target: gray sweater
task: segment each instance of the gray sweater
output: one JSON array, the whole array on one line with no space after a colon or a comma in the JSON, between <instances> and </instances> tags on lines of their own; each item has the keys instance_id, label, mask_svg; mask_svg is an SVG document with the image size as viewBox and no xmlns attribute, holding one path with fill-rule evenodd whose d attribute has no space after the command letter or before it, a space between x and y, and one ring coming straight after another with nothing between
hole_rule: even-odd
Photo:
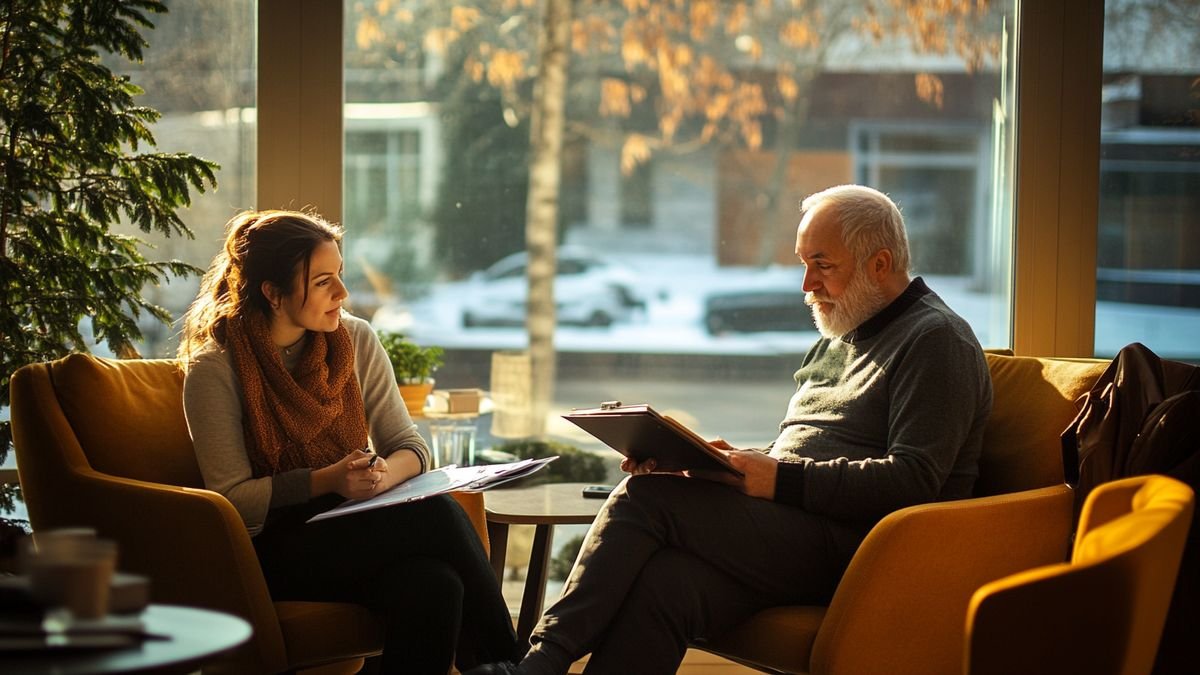
<instances>
[{"instance_id":1,"label":"gray sweater","mask_svg":"<svg viewBox=\"0 0 1200 675\"><path fill-rule=\"evenodd\" d=\"M311 498L311 469L303 468L254 479L244 440L242 388L228 352L216 346L198 355L185 377L183 398L186 418L206 487L223 495L231 501L242 517L252 537L260 532L271 509L306 502ZM384 458L401 449L415 452L420 459L423 472L429 465L429 450L405 408L389 360L371 326L364 320L344 314L341 320L349 332L355 353L354 366L364 403L371 447ZM279 351L289 371L296 366L307 344L307 335L303 343L289 354Z\"/></svg>"},{"instance_id":2,"label":"gray sweater","mask_svg":"<svg viewBox=\"0 0 1200 675\"><path fill-rule=\"evenodd\" d=\"M797 387L769 454L780 460L775 499L833 518L870 525L890 512L912 504L969 497L976 478L984 428L992 403L991 379L982 350L969 326L917 277L899 298L851 333L837 340L821 339L813 346L795 375Z\"/></svg>"}]
</instances>

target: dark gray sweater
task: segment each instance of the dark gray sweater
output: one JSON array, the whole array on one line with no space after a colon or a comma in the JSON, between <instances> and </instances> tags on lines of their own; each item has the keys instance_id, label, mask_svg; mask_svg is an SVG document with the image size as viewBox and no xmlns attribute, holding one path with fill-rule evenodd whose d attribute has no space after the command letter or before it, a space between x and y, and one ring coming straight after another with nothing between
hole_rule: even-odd
<instances>
[{"instance_id":1,"label":"dark gray sweater","mask_svg":"<svg viewBox=\"0 0 1200 675\"><path fill-rule=\"evenodd\" d=\"M797 388L769 453L780 461L775 500L841 520L872 524L890 512L913 504L969 497L977 474L983 431L992 403L991 379L982 350L969 326L917 277L899 298L851 333L839 339L821 339L810 350L796 374Z\"/></svg>"}]
</instances>

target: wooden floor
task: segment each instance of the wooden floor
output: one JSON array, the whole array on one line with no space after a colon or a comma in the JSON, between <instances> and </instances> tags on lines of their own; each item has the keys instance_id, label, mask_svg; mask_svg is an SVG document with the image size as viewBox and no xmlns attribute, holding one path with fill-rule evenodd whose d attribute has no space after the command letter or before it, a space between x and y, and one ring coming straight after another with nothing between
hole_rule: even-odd
<instances>
[{"instance_id":1,"label":"wooden floor","mask_svg":"<svg viewBox=\"0 0 1200 675\"><path fill-rule=\"evenodd\" d=\"M732 662L718 656L690 648L676 675L748 675L760 672ZM587 661L586 657L575 663L570 669L569 673L577 674L582 673Z\"/></svg>"}]
</instances>

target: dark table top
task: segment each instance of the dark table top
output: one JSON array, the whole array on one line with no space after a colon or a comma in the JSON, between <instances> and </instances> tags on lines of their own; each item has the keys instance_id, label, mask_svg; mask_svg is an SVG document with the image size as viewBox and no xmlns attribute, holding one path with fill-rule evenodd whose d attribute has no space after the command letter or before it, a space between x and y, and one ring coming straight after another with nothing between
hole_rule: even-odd
<instances>
[{"instance_id":1,"label":"dark table top","mask_svg":"<svg viewBox=\"0 0 1200 675\"><path fill-rule=\"evenodd\" d=\"M151 604L139 615L148 633L162 638L147 638L129 647L81 650L60 648L48 648L28 652L0 651L0 672L28 675L74 675L88 673L183 673L195 671L201 665L245 643L252 635L251 626L241 618L217 611L179 606Z\"/></svg>"},{"instance_id":2,"label":"dark table top","mask_svg":"<svg viewBox=\"0 0 1200 675\"><path fill-rule=\"evenodd\" d=\"M551 483L522 488L488 490L484 494L486 516L489 522L511 524L591 524L605 499L589 499L582 497L582 489L592 483Z\"/></svg>"}]
</instances>

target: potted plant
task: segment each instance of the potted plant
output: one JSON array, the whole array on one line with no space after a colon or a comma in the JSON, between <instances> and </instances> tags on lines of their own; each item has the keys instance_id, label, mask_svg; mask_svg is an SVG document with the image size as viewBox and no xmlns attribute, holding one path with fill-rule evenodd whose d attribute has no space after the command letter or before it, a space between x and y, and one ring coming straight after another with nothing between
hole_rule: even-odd
<instances>
[{"instance_id":1,"label":"potted plant","mask_svg":"<svg viewBox=\"0 0 1200 675\"><path fill-rule=\"evenodd\" d=\"M403 334L379 331L378 335L393 368L400 391L410 415L414 417L422 416L426 398L431 393L435 381L432 375L443 363L444 350L440 347L434 346L423 347L413 342Z\"/></svg>"}]
</instances>

